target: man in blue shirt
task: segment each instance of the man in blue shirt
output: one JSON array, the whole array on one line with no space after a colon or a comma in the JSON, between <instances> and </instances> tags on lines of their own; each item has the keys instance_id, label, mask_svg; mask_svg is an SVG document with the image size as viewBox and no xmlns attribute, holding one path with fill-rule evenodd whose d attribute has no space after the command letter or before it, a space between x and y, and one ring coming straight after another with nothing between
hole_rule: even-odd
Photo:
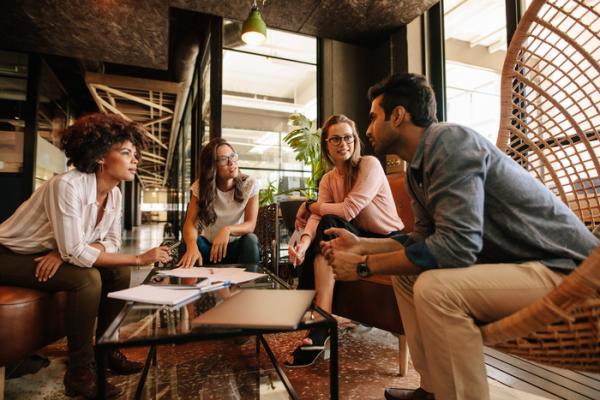
<instances>
[{"instance_id":1,"label":"man in blue shirt","mask_svg":"<svg viewBox=\"0 0 600 400\"><path fill-rule=\"evenodd\" d=\"M388 388L385 393L386 399L462 399L485 400L489 398L481 334L475 321L484 322L494 321L512 313L540 298L560 283L565 273L575 268L598 245L598 241L560 199L486 139L467 127L437 122L434 93L424 77L413 74L397 74L372 87L368 92L371 102L370 123L367 134L376 152L380 154L394 153L407 162L406 182L415 218L415 232L388 239L366 239L335 229L325 232L338 237L322 245L337 280L353 280L372 274L394 275L393 284L415 369L421 374L421 387L416 390Z\"/></svg>"}]
</instances>

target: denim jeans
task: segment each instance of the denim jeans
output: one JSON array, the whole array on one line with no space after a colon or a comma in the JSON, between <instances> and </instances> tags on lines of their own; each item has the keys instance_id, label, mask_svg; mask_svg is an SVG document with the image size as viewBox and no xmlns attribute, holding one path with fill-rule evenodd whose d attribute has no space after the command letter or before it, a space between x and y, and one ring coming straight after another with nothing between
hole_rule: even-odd
<instances>
[{"instance_id":1,"label":"denim jeans","mask_svg":"<svg viewBox=\"0 0 600 400\"><path fill-rule=\"evenodd\" d=\"M220 264L258 264L260 260L259 243L257 236L252 233L239 237L239 239L229 242L227 249L226 257L221 260ZM212 264L216 264L210 261L210 252L212 245L204 236L198 236L197 243L199 249L202 255L203 265ZM183 252L179 253L182 254L185 250L185 244L183 244Z\"/></svg>"}]
</instances>

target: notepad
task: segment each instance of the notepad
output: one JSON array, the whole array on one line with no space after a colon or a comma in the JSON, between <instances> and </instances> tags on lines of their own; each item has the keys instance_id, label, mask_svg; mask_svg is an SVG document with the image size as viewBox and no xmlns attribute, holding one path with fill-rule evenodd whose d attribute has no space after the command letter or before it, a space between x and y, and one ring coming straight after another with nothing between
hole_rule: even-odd
<instances>
[{"instance_id":1,"label":"notepad","mask_svg":"<svg viewBox=\"0 0 600 400\"><path fill-rule=\"evenodd\" d=\"M296 329L304 314L310 305L315 295L315 290L290 290L244 289L193 320L193 326L211 326L268 329Z\"/></svg>"},{"instance_id":2,"label":"notepad","mask_svg":"<svg viewBox=\"0 0 600 400\"><path fill-rule=\"evenodd\" d=\"M138 286L118 291L108 293L107 297L130 301L153 304L166 305L174 306L188 302L193 299L199 297L203 292L199 289L191 289L185 290L165 288L151 285L141 285Z\"/></svg>"}]
</instances>

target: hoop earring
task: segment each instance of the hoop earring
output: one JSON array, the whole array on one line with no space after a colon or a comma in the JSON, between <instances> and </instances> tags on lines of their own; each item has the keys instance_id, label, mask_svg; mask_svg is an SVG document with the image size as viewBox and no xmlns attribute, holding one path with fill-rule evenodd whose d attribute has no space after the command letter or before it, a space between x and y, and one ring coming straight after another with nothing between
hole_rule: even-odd
<instances>
[{"instance_id":1,"label":"hoop earring","mask_svg":"<svg viewBox=\"0 0 600 400\"><path fill-rule=\"evenodd\" d=\"M103 163L98 163L99 168L99 172L102 173L103 173L104 169L104 167Z\"/></svg>"}]
</instances>

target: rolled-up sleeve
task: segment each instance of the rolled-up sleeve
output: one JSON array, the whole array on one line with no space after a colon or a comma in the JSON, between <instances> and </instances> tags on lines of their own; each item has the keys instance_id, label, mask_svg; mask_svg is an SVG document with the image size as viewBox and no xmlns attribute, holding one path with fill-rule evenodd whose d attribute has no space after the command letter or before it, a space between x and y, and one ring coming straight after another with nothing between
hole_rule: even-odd
<instances>
[{"instance_id":1,"label":"rolled-up sleeve","mask_svg":"<svg viewBox=\"0 0 600 400\"><path fill-rule=\"evenodd\" d=\"M68 181L57 179L52 182L44 200L46 211L53 230L59 253L64 261L82 267L92 267L101 253L101 251L87 244L84 237L83 214L85 210L84 194L81 191Z\"/></svg>"},{"instance_id":2,"label":"rolled-up sleeve","mask_svg":"<svg viewBox=\"0 0 600 400\"><path fill-rule=\"evenodd\" d=\"M463 267L471 265L476 262L478 254L483 246L484 204L484 189L487 169L486 165L490 158L487 150L470 137L451 131L439 136L437 141L431 144L430 157L425 158L424 170L428 171L430 184L428 190L429 204L433 211L435 231L425 239L424 245L415 250L415 256L423 253L425 247L437 262L439 267Z\"/></svg>"}]
</instances>

